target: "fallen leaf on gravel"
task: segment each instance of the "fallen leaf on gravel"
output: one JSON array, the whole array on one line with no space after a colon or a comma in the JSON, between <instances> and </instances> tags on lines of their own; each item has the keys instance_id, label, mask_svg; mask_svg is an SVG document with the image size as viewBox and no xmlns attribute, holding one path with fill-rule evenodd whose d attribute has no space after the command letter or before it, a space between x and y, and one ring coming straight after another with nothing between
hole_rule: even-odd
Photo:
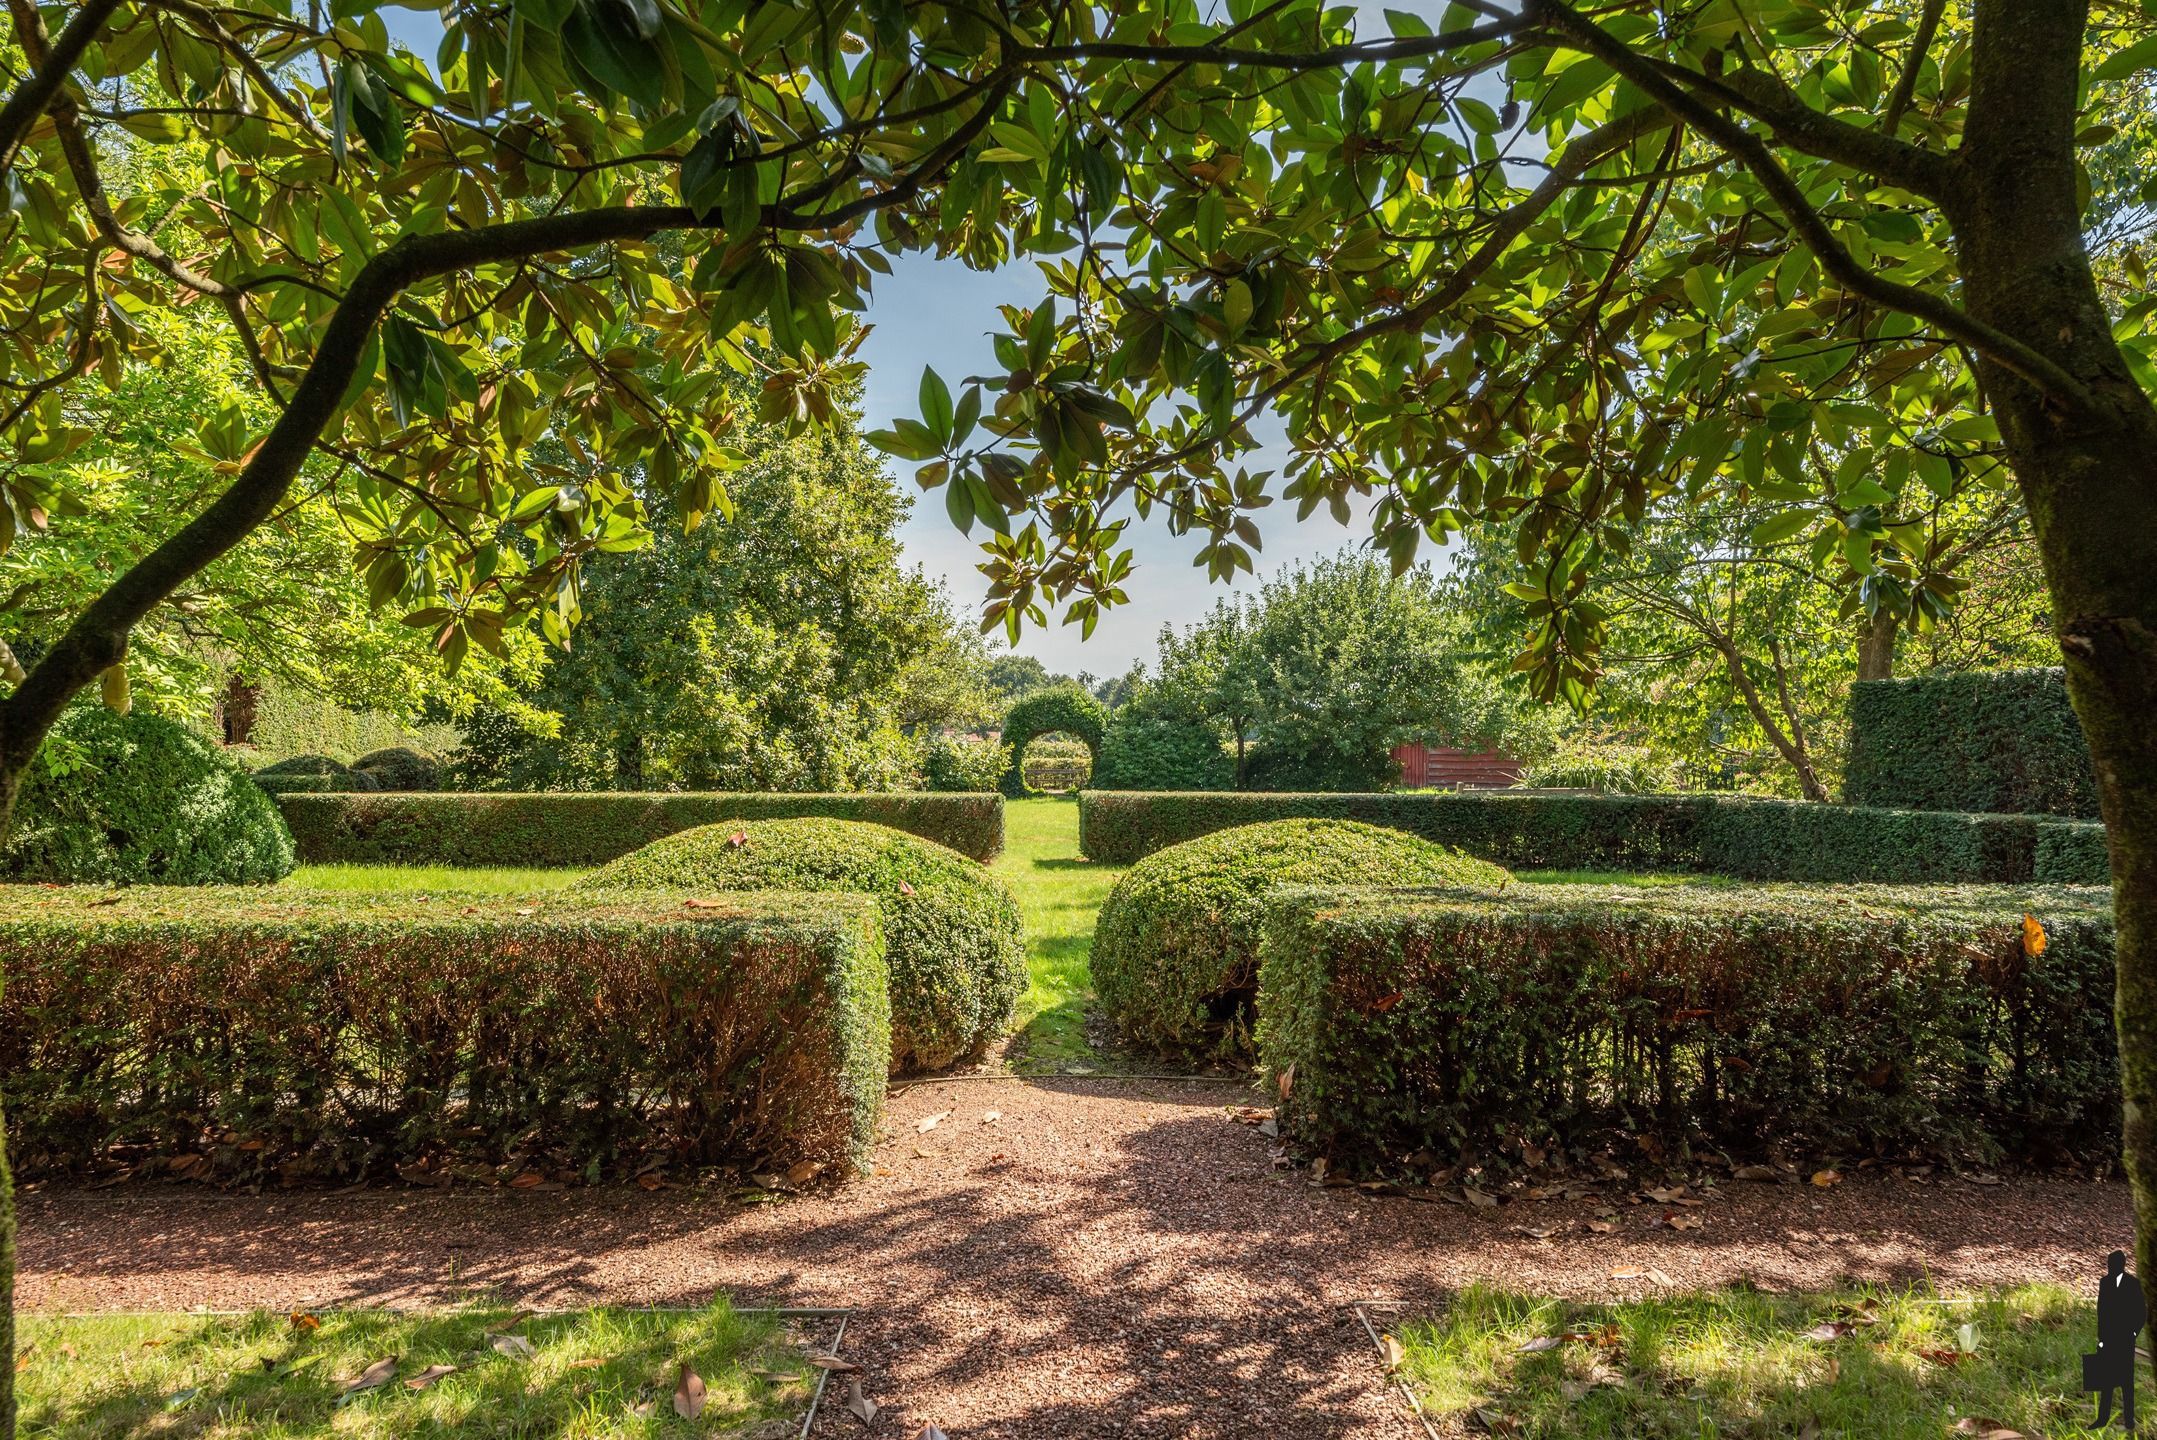
<instances>
[{"instance_id":1,"label":"fallen leaf on gravel","mask_svg":"<svg viewBox=\"0 0 2157 1440\"><path fill-rule=\"evenodd\" d=\"M526 1171L518 1175L508 1182L510 1188L523 1189L535 1188L545 1183L545 1177L538 1172Z\"/></svg>"},{"instance_id":2,"label":"fallen leaf on gravel","mask_svg":"<svg viewBox=\"0 0 2157 1440\"><path fill-rule=\"evenodd\" d=\"M1843 1178L1839 1171L1832 1169L1823 1169L1813 1173L1809 1182L1814 1186L1820 1188L1829 1188L1841 1183Z\"/></svg>"},{"instance_id":3,"label":"fallen leaf on gravel","mask_svg":"<svg viewBox=\"0 0 2157 1440\"><path fill-rule=\"evenodd\" d=\"M834 1373L857 1373L860 1369L859 1365L832 1354L821 1352L810 1352L803 1357L810 1365Z\"/></svg>"},{"instance_id":4,"label":"fallen leaf on gravel","mask_svg":"<svg viewBox=\"0 0 2157 1440\"><path fill-rule=\"evenodd\" d=\"M1548 1240L1557 1232L1553 1228L1543 1227L1514 1226L1511 1233L1534 1240Z\"/></svg>"},{"instance_id":5,"label":"fallen leaf on gravel","mask_svg":"<svg viewBox=\"0 0 2157 1440\"><path fill-rule=\"evenodd\" d=\"M657 1174L647 1173L636 1177L636 1184L642 1189L649 1192L665 1188L667 1182Z\"/></svg>"},{"instance_id":6,"label":"fallen leaf on gravel","mask_svg":"<svg viewBox=\"0 0 2157 1440\"><path fill-rule=\"evenodd\" d=\"M706 1404L707 1392L705 1382L686 1361L681 1363L678 1382L673 1397L673 1407L677 1414L686 1419L694 1420L701 1414Z\"/></svg>"},{"instance_id":7,"label":"fallen leaf on gravel","mask_svg":"<svg viewBox=\"0 0 2157 1440\"><path fill-rule=\"evenodd\" d=\"M938 1152L931 1148L919 1145L915 1145L912 1153L915 1158L934 1158Z\"/></svg>"},{"instance_id":8,"label":"fallen leaf on gravel","mask_svg":"<svg viewBox=\"0 0 2157 1440\"><path fill-rule=\"evenodd\" d=\"M1384 1367L1389 1372L1398 1368L1405 1360L1405 1346L1392 1334L1382 1334L1379 1339L1379 1346Z\"/></svg>"},{"instance_id":9,"label":"fallen leaf on gravel","mask_svg":"<svg viewBox=\"0 0 2157 1440\"><path fill-rule=\"evenodd\" d=\"M804 1160L796 1163L787 1170L785 1178L790 1184L803 1185L814 1179L825 1168L823 1162L819 1161Z\"/></svg>"},{"instance_id":10,"label":"fallen leaf on gravel","mask_svg":"<svg viewBox=\"0 0 2157 1440\"><path fill-rule=\"evenodd\" d=\"M1661 1189L1647 1189L1642 1192L1650 1201L1660 1204L1669 1204L1684 1198L1686 1187L1680 1186L1675 1188Z\"/></svg>"},{"instance_id":11,"label":"fallen leaf on gravel","mask_svg":"<svg viewBox=\"0 0 2157 1440\"><path fill-rule=\"evenodd\" d=\"M1775 1182L1781 1178L1780 1172L1767 1165L1752 1164L1738 1167L1733 1173L1733 1179L1758 1182Z\"/></svg>"},{"instance_id":12,"label":"fallen leaf on gravel","mask_svg":"<svg viewBox=\"0 0 2157 1440\"><path fill-rule=\"evenodd\" d=\"M1971 1183L1986 1186L1996 1186L2003 1183L1998 1176L1983 1172L1972 1172L1961 1177Z\"/></svg>"},{"instance_id":13,"label":"fallen leaf on gravel","mask_svg":"<svg viewBox=\"0 0 2157 1440\"><path fill-rule=\"evenodd\" d=\"M1847 1322L1837 1321L1828 1321L1816 1325L1804 1333L1804 1338L1814 1341L1826 1342L1839 1339L1851 1333L1855 1327Z\"/></svg>"},{"instance_id":14,"label":"fallen leaf on gravel","mask_svg":"<svg viewBox=\"0 0 2157 1440\"><path fill-rule=\"evenodd\" d=\"M380 1387L395 1376L398 1357L391 1356L374 1362L361 1375L346 1383L341 1392L345 1396Z\"/></svg>"},{"instance_id":15,"label":"fallen leaf on gravel","mask_svg":"<svg viewBox=\"0 0 2157 1440\"><path fill-rule=\"evenodd\" d=\"M1973 1437L1977 1440L2026 1440L2023 1433L1995 1419L1979 1416L1967 1416L1957 1421L1954 1430L1956 1434Z\"/></svg>"},{"instance_id":16,"label":"fallen leaf on gravel","mask_svg":"<svg viewBox=\"0 0 2157 1440\"><path fill-rule=\"evenodd\" d=\"M1613 1215L1604 1215L1589 1219L1586 1223L1586 1228L1593 1233L1606 1234L1615 1232L1618 1223Z\"/></svg>"},{"instance_id":17,"label":"fallen leaf on gravel","mask_svg":"<svg viewBox=\"0 0 2157 1440\"><path fill-rule=\"evenodd\" d=\"M1500 1203L1497 1198L1472 1186L1463 1186L1463 1193L1469 1204L1476 1208L1483 1209L1496 1208Z\"/></svg>"},{"instance_id":18,"label":"fallen leaf on gravel","mask_svg":"<svg viewBox=\"0 0 2157 1440\"><path fill-rule=\"evenodd\" d=\"M1662 1223L1671 1229L1683 1231L1696 1231L1702 1228L1703 1222L1700 1217L1682 1212L1674 1212L1664 1215Z\"/></svg>"},{"instance_id":19,"label":"fallen leaf on gravel","mask_svg":"<svg viewBox=\"0 0 2157 1440\"><path fill-rule=\"evenodd\" d=\"M1563 1343L1562 1338L1555 1336L1536 1336L1519 1345L1519 1353L1528 1354L1539 1353L1560 1348Z\"/></svg>"},{"instance_id":20,"label":"fallen leaf on gravel","mask_svg":"<svg viewBox=\"0 0 2157 1440\"><path fill-rule=\"evenodd\" d=\"M1278 1090L1281 1099L1285 1100L1289 1098L1293 1085L1296 1068L1296 1064L1292 1063L1279 1074L1277 1082Z\"/></svg>"},{"instance_id":21,"label":"fallen leaf on gravel","mask_svg":"<svg viewBox=\"0 0 2157 1440\"><path fill-rule=\"evenodd\" d=\"M948 1440L946 1434L938 1427L932 1423L923 1426L914 1436L911 1440Z\"/></svg>"},{"instance_id":22,"label":"fallen leaf on gravel","mask_svg":"<svg viewBox=\"0 0 2157 1440\"><path fill-rule=\"evenodd\" d=\"M863 1394L859 1376L850 1376L846 1408L867 1426L873 1426L880 1408L877 1403Z\"/></svg>"},{"instance_id":23,"label":"fallen leaf on gravel","mask_svg":"<svg viewBox=\"0 0 2157 1440\"><path fill-rule=\"evenodd\" d=\"M490 1338L490 1345L496 1352L511 1358L528 1360L536 1357L536 1350L530 1341L521 1335L503 1334Z\"/></svg>"},{"instance_id":24,"label":"fallen leaf on gravel","mask_svg":"<svg viewBox=\"0 0 2157 1440\"><path fill-rule=\"evenodd\" d=\"M404 1382L406 1388L415 1391L425 1390L439 1380L450 1374L455 1373L458 1367L447 1364L435 1364Z\"/></svg>"},{"instance_id":25,"label":"fallen leaf on gravel","mask_svg":"<svg viewBox=\"0 0 2157 1440\"><path fill-rule=\"evenodd\" d=\"M1279 1133L1278 1124L1276 1120L1270 1117L1257 1124L1258 1133L1269 1138L1277 1138Z\"/></svg>"},{"instance_id":26,"label":"fallen leaf on gravel","mask_svg":"<svg viewBox=\"0 0 2157 1440\"><path fill-rule=\"evenodd\" d=\"M1478 1407L1472 1413L1473 1417L1483 1430L1494 1435L1515 1434L1520 1430L1520 1423L1517 1418L1492 1409Z\"/></svg>"},{"instance_id":27,"label":"fallen leaf on gravel","mask_svg":"<svg viewBox=\"0 0 2157 1440\"><path fill-rule=\"evenodd\" d=\"M988 1110L982 1115L980 1124L996 1124L1002 1119L1001 1112L996 1110Z\"/></svg>"},{"instance_id":28,"label":"fallen leaf on gravel","mask_svg":"<svg viewBox=\"0 0 2157 1440\"><path fill-rule=\"evenodd\" d=\"M934 1129L946 1119L951 1112L946 1110L925 1117L917 1122L916 1127L918 1133L926 1133Z\"/></svg>"}]
</instances>

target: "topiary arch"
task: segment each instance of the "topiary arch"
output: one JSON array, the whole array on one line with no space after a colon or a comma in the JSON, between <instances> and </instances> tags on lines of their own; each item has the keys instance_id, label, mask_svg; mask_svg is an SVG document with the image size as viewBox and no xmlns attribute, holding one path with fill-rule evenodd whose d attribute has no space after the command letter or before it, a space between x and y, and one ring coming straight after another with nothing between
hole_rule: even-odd
<instances>
[{"instance_id":1,"label":"topiary arch","mask_svg":"<svg viewBox=\"0 0 2157 1440\"><path fill-rule=\"evenodd\" d=\"M1005 719L1001 739L1011 747L1011 761L1002 781L1003 794L1016 799L1026 793L1023 768L1025 748L1032 738L1059 731L1071 734L1087 744L1091 765L1098 767L1103 736L1109 716L1101 701L1074 683L1033 692L1014 703Z\"/></svg>"}]
</instances>

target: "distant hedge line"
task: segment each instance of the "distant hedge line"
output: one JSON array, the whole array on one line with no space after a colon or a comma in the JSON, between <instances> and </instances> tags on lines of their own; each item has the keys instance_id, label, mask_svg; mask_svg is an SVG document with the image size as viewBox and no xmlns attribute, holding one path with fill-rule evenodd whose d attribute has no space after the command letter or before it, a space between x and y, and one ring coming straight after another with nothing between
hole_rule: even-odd
<instances>
[{"instance_id":1,"label":"distant hedge line","mask_svg":"<svg viewBox=\"0 0 2157 1440\"><path fill-rule=\"evenodd\" d=\"M1858 683L1852 688L1850 750L1844 796L1851 804L1940 810L2043 814L2091 818L2099 814L2097 786L2085 738L2069 701L2062 669L2055 668L1957 674Z\"/></svg>"},{"instance_id":2,"label":"distant hedge line","mask_svg":"<svg viewBox=\"0 0 2157 1440\"><path fill-rule=\"evenodd\" d=\"M13 1159L24 1174L130 1167L241 1179L343 1178L424 1164L502 1180L523 1172L626 1177L647 1161L848 1168L864 1162L880 1117L889 1048L888 975L875 909L866 898L825 894L728 897L696 908L639 897L382 897L207 889L136 889L112 898L88 891L34 890L0 896L0 1054Z\"/></svg>"},{"instance_id":3,"label":"distant hedge line","mask_svg":"<svg viewBox=\"0 0 2157 1440\"><path fill-rule=\"evenodd\" d=\"M1831 1146L1867 1153L2063 1155L2117 1147L2120 1099L2111 1014L2113 926L2102 892L1679 887L1653 890L1526 884L1501 893L1302 891L1273 901L1262 943L1257 1035L1263 1065L1283 1094L1283 1135L1347 1168L1395 1168L1409 1155L1506 1165L1522 1142L1552 1148L1588 1142L1613 1126L1735 1145ZM2025 944L2024 913L2037 916L2045 936Z\"/></svg>"},{"instance_id":4,"label":"distant hedge line","mask_svg":"<svg viewBox=\"0 0 2157 1440\"><path fill-rule=\"evenodd\" d=\"M1003 801L997 794L889 792L834 794L579 792L575 793L291 794L276 797L304 863L378 863L483 866L592 866L606 863L669 834L727 820L826 818L864 821L898 828L985 862L1000 853L1004 842Z\"/></svg>"},{"instance_id":5,"label":"distant hedge line","mask_svg":"<svg viewBox=\"0 0 2157 1440\"><path fill-rule=\"evenodd\" d=\"M2102 825L2036 816L1908 811L1712 795L1623 796L1479 793L1084 792L1080 796L1080 849L1096 863L1129 863L1158 849L1229 827L1288 818L1349 819L1409 832L1515 869L1561 868L1698 871L1745 879L1896 883L2108 884Z\"/></svg>"}]
</instances>

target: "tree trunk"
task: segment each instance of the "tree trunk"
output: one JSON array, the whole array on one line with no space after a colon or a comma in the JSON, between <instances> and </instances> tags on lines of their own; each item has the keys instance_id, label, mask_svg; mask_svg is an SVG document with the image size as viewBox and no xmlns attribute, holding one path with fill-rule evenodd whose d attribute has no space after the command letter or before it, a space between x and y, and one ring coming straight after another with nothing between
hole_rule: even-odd
<instances>
[{"instance_id":1,"label":"tree trunk","mask_svg":"<svg viewBox=\"0 0 2157 1440\"><path fill-rule=\"evenodd\" d=\"M2116 347L2083 244L2074 145L2087 8L2085 3L2025 4L2017 0L1980 0L1974 13L1970 117L1960 158L1962 188L1950 206L1969 311L2065 368L2088 392L2080 403L2045 394L1997 363L1979 362L2042 556L2072 700L2089 743L2109 835L2117 941L2115 1010L2123 1099L2123 1151L2136 1213L2138 1271L2157 1275L2157 721L2157 414Z\"/></svg>"},{"instance_id":2,"label":"tree trunk","mask_svg":"<svg viewBox=\"0 0 2157 1440\"><path fill-rule=\"evenodd\" d=\"M250 745L253 727L257 718L261 694L260 687L236 671L231 677L220 705L221 729L227 746Z\"/></svg>"},{"instance_id":3,"label":"tree trunk","mask_svg":"<svg viewBox=\"0 0 2157 1440\"><path fill-rule=\"evenodd\" d=\"M1893 678L1899 622L1895 616L1883 611L1870 617L1861 631L1859 640L1857 677L1859 681L1883 680Z\"/></svg>"}]
</instances>

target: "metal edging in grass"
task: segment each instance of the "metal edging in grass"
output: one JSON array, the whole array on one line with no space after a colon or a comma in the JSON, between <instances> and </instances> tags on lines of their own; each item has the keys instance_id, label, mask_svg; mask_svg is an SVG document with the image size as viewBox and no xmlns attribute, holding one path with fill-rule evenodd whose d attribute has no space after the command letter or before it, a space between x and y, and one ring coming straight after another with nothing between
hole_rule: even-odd
<instances>
[{"instance_id":1,"label":"metal edging in grass","mask_svg":"<svg viewBox=\"0 0 2157 1440\"><path fill-rule=\"evenodd\" d=\"M1399 1391L1410 1412L1421 1426L1429 1440L1441 1440L1438 1433L1411 1387L1389 1369L1385 1372L1393 1386ZM1387 1363L1386 1350L1379 1331L1372 1325L1366 1306L1383 1306L1394 1308L1390 1302L1370 1301L1351 1302L1351 1308L1378 1352L1382 1367Z\"/></svg>"},{"instance_id":2,"label":"metal edging in grass","mask_svg":"<svg viewBox=\"0 0 2157 1440\"><path fill-rule=\"evenodd\" d=\"M819 1377L810 1406L804 1418L799 1434L802 1440L807 1440L815 1419L831 1375L831 1370L820 1368ZM852 1317L852 1310L840 1311L840 1320L828 1353L837 1358L847 1324Z\"/></svg>"}]
</instances>

